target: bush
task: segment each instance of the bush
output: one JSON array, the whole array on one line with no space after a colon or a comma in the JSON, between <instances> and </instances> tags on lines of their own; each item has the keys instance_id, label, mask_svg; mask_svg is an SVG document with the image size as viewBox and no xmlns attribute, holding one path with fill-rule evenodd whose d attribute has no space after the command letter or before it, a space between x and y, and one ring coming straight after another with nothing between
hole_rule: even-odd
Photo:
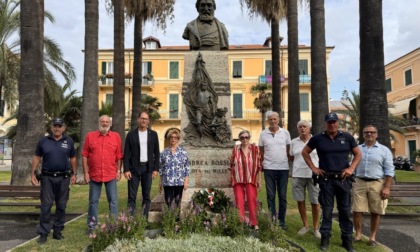
<instances>
[{"instance_id":1,"label":"bush","mask_svg":"<svg viewBox=\"0 0 420 252\"><path fill-rule=\"evenodd\" d=\"M131 215L127 212L122 212L115 218L108 218L106 222L102 224L99 222L96 228L89 236L92 240L91 251L102 251L116 240L125 238L127 239L134 238L142 240L144 239L143 236L145 228L147 223L145 217L138 214L134 216Z\"/></svg>"}]
</instances>

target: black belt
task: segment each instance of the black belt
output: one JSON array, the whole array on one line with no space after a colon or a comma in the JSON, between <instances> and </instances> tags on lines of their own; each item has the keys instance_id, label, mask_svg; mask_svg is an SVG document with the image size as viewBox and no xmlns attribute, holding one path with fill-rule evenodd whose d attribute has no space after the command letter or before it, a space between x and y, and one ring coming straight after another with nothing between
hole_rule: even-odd
<instances>
[{"instance_id":1,"label":"black belt","mask_svg":"<svg viewBox=\"0 0 420 252\"><path fill-rule=\"evenodd\" d=\"M367 182L378 181L380 180L378 179L369 178L363 177L357 177L357 178Z\"/></svg>"},{"instance_id":2,"label":"black belt","mask_svg":"<svg viewBox=\"0 0 420 252\"><path fill-rule=\"evenodd\" d=\"M54 177L66 177L71 176L71 172L72 173L70 170L64 171L50 171L43 169L42 170L42 174L43 176Z\"/></svg>"},{"instance_id":3,"label":"black belt","mask_svg":"<svg viewBox=\"0 0 420 252\"><path fill-rule=\"evenodd\" d=\"M325 178L334 179L342 179L341 174L341 172L325 172L323 177Z\"/></svg>"},{"instance_id":4,"label":"black belt","mask_svg":"<svg viewBox=\"0 0 420 252\"><path fill-rule=\"evenodd\" d=\"M147 165L149 163L147 162L140 162L140 165Z\"/></svg>"}]
</instances>

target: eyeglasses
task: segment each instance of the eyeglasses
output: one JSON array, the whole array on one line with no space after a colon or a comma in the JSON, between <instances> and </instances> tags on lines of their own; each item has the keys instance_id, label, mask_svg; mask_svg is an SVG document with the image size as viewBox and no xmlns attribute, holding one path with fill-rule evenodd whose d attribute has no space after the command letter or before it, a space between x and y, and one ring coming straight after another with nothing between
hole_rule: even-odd
<instances>
[{"instance_id":1,"label":"eyeglasses","mask_svg":"<svg viewBox=\"0 0 420 252\"><path fill-rule=\"evenodd\" d=\"M170 137L170 139L177 139L178 140L180 138L176 137Z\"/></svg>"},{"instance_id":2,"label":"eyeglasses","mask_svg":"<svg viewBox=\"0 0 420 252\"><path fill-rule=\"evenodd\" d=\"M63 126L61 125L55 124L57 125L53 125L53 127L60 128Z\"/></svg>"},{"instance_id":3,"label":"eyeglasses","mask_svg":"<svg viewBox=\"0 0 420 252\"><path fill-rule=\"evenodd\" d=\"M146 121L150 119L148 118L140 118L140 120Z\"/></svg>"},{"instance_id":4,"label":"eyeglasses","mask_svg":"<svg viewBox=\"0 0 420 252\"><path fill-rule=\"evenodd\" d=\"M246 138L246 140L251 138L248 136L242 136L238 139L243 140L245 140Z\"/></svg>"},{"instance_id":5,"label":"eyeglasses","mask_svg":"<svg viewBox=\"0 0 420 252\"><path fill-rule=\"evenodd\" d=\"M367 134L375 134L378 132L374 131L365 131L362 133Z\"/></svg>"}]
</instances>

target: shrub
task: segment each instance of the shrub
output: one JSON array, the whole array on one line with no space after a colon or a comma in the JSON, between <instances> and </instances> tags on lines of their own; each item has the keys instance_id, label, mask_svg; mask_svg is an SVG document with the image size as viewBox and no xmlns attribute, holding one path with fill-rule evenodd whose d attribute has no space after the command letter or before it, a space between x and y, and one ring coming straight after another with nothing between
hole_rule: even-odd
<instances>
[{"instance_id":1,"label":"shrub","mask_svg":"<svg viewBox=\"0 0 420 252\"><path fill-rule=\"evenodd\" d=\"M131 215L127 212L122 212L115 218L111 217L103 224L99 223L93 233L88 236L92 239L91 251L103 251L106 247L115 242L116 238L117 239L127 238L125 239L134 238L144 240L143 236L146 225L146 221L145 217L138 214L134 216Z\"/></svg>"}]
</instances>

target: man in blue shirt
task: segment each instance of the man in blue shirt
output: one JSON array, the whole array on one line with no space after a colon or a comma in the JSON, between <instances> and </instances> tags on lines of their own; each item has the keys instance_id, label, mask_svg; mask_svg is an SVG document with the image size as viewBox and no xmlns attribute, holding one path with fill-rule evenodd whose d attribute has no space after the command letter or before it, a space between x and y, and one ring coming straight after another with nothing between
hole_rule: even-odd
<instances>
[{"instance_id":1,"label":"man in blue shirt","mask_svg":"<svg viewBox=\"0 0 420 252\"><path fill-rule=\"evenodd\" d=\"M311 138L302 151L302 155L305 161L314 174L319 177L319 188L320 186L319 200L322 210L322 221L320 230L321 236L320 250L327 250L329 245L329 239L331 235L332 218L332 214L334 206L334 196L336 197L339 214L339 220L341 231L342 246L348 251L354 251L352 245L352 240L353 224L351 218L351 190L352 184L351 177L361 159L361 153L357 144L353 136L348 133L338 130L339 124L337 113L330 113L325 116L325 123L326 131ZM319 169L313 163L309 155L315 148L319 157ZM350 152L354 157L350 164L349 157Z\"/></svg>"},{"instance_id":2,"label":"man in blue shirt","mask_svg":"<svg viewBox=\"0 0 420 252\"><path fill-rule=\"evenodd\" d=\"M377 127L371 125L366 125L363 130L363 136L366 142L359 146L362 153L362 157L361 161L357 167L356 174L356 180L352 192L353 201L352 205L354 222L356 234L355 235L355 241L360 241L362 233L363 212L370 212L371 218L371 229L368 245L372 246L376 246L376 236L379 226L380 220L380 216L385 214L385 210L387 205L387 200L390 194L390 189L394 172L393 158L390 150L385 146L376 141L378 133Z\"/></svg>"},{"instance_id":3,"label":"man in blue shirt","mask_svg":"<svg viewBox=\"0 0 420 252\"><path fill-rule=\"evenodd\" d=\"M40 222L37 228L37 233L41 235L38 240L38 244L44 244L47 240L48 235L51 230L50 219L51 221L51 208L55 200L56 207L54 223L52 227L53 231L53 239L59 240L63 239L61 232L64 228L65 218L65 210L69 195L69 186L71 182L72 186L76 181L76 154L73 140L69 137L63 134L66 128L63 119L59 118L54 118L51 123L51 134L40 139L36 148L32 161L31 181L33 185L38 186L41 184L41 207ZM42 177L39 181L35 173L42 160Z\"/></svg>"}]
</instances>

